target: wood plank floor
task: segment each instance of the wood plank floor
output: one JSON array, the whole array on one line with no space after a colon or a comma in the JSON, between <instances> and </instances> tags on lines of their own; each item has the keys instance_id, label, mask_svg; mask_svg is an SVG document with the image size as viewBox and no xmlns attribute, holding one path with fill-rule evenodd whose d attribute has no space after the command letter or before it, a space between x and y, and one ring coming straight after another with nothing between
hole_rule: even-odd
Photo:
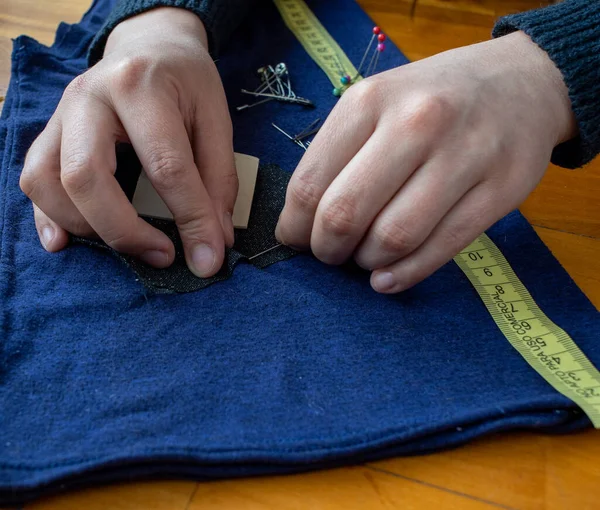
<instances>
[{"instance_id":1,"label":"wood plank floor","mask_svg":"<svg viewBox=\"0 0 600 510\"><path fill-rule=\"evenodd\" d=\"M171 510L248 509L252 510L349 509L380 510L394 508L422 510L436 508L451 510L509 508L535 510L600 509L600 436L594 430L559 438L529 433L498 435L480 440L458 450L411 458L398 458L366 465L300 475L202 483L174 481L122 484L92 489L46 499L26 506L28 510L71 510L138 509ZM544 241L595 305L600 308L600 159L582 170L572 171L551 167L541 184L521 209ZM363 5L373 18L413 61L451 48L488 39L494 17L518 8L536 7L544 3L537 0L419 0L414 18L408 17L413 0L361 0ZM0 97L9 81L10 38L25 33L47 44L51 44L58 21L76 22L88 6L88 0L57 0L50 2L35 0L1 0L0 5Z\"/></svg>"}]
</instances>

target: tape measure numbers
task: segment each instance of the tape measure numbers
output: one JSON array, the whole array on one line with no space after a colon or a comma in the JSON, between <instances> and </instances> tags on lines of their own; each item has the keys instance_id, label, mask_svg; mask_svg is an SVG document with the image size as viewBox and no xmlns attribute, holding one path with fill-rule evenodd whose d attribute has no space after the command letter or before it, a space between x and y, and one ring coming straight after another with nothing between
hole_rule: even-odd
<instances>
[{"instance_id":1,"label":"tape measure numbers","mask_svg":"<svg viewBox=\"0 0 600 510\"><path fill-rule=\"evenodd\" d=\"M578 405L590 419L595 427L600 429L600 374L567 333L555 324L542 312L500 251L487 235L483 234L465 250L455 257L455 261L471 282L498 327L510 343L523 357L551 386ZM352 63L310 10L303 0L273 0L286 24L309 54L337 88L342 73L354 76L358 73Z\"/></svg>"},{"instance_id":2,"label":"tape measure numbers","mask_svg":"<svg viewBox=\"0 0 600 510\"><path fill-rule=\"evenodd\" d=\"M362 79L354 65L304 2L296 0L273 0L288 28L292 31L306 51L328 77L334 87L344 89L340 84L340 76L350 75L355 83Z\"/></svg>"},{"instance_id":3,"label":"tape measure numbers","mask_svg":"<svg viewBox=\"0 0 600 510\"><path fill-rule=\"evenodd\" d=\"M499 328L511 344L540 375L558 391L581 407L590 419L596 428L600 428L600 374L567 333L555 324L542 312L500 251L487 235L483 234L475 242L454 258L455 261L473 285Z\"/></svg>"}]
</instances>

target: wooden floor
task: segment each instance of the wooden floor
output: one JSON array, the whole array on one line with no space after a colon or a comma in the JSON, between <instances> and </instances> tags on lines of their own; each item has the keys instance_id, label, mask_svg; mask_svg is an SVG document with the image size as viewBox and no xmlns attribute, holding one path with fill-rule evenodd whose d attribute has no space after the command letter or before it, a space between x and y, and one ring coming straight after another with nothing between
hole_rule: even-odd
<instances>
[{"instance_id":1,"label":"wooden floor","mask_svg":"<svg viewBox=\"0 0 600 510\"><path fill-rule=\"evenodd\" d=\"M201 510L357 509L374 510L397 508L402 509L480 510L498 508L549 510L600 508L600 433L589 431L564 437L552 437L531 433L499 435L481 440L458 450L413 458L401 458L348 468L302 475L204 483L183 482L135 483L93 489L40 501L25 508L32 510L102 510L108 509ZM544 241L595 305L600 308L600 159L583 170L569 171L551 167L540 186L521 209ZM412 0L362 0L362 5L411 59L419 59L450 48L488 39L494 16L511 8L541 5L539 0L420 0L413 20L408 15ZM88 0L0 0L0 97L6 89L9 78L10 37L25 33L47 44L51 43L56 25L61 20L75 23L88 6Z\"/></svg>"}]
</instances>

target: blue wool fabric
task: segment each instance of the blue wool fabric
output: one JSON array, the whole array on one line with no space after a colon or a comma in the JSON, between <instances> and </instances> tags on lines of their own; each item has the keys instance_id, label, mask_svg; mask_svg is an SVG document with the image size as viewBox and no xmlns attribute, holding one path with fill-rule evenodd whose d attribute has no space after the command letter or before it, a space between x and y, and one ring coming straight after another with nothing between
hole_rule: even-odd
<instances>
[{"instance_id":1,"label":"blue wool fabric","mask_svg":"<svg viewBox=\"0 0 600 510\"><path fill-rule=\"evenodd\" d=\"M194 293L150 295L127 266L103 251L76 244L57 254L47 254L38 243L30 203L18 188L25 152L52 114L68 81L85 69L89 45L111 10L111 1L97 0L79 25L61 25L51 49L23 36L15 41L11 83L0 126L0 336L0 503L20 502L54 490L140 477L175 477L199 479L291 472L454 447L489 433L523 428L562 433L590 427L589 419L569 400L555 391L524 361L501 334L466 277L453 262L411 290L395 296L378 295L369 288L369 274L352 267L330 267L305 254L261 269L245 264L238 265L231 278ZM272 121L291 132L299 131L317 117L325 117L335 103L330 83L283 24L275 8L268 2L243 22L218 62L232 110L236 151L258 156L264 164L274 163L291 173L303 152L270 126ZM566 330L596 365L600 365L600 316L517 211L488 231L546 315ZM371 35L372 21L350 0L309 2L317 16L354 62L358 62ZM258 66L287 62L296 92L316 102L316 110L272 102L237 114L234 107L247 101L239 89L255 87ZM380 60L380 70L407 63L391 42Z\"/></svg>"}]
</instances>

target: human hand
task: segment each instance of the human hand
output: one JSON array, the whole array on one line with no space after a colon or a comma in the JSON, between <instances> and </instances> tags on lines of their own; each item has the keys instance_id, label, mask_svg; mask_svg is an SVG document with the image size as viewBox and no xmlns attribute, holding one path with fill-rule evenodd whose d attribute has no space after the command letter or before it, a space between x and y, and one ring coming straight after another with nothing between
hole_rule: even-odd
<instances>
[{"instance_id":1,"label":"human hand","mask_svg":"<svg viewBox=\"0 0 600 510\"><path fill-rule=\"evenodd\" d=\"M377 292L394 293L411 287L437 270L500 218L518 206L535 187L546 170L554 146L576 135L575 121L563 77L547 55L523 33L518 32L502 38L448 52L374 76L352 86L341 98L301 161L291 179L276 232L279 241L299 249L311 249L315 256L327 264L340 264L352 257L365 269L372 270L371 285Z\"/></svg>"},{"instance_id":2,"label":"human hand","mask_svg":"<svg viewBox=\"0 0 600 510\"><path fill-rule=\"evenodd\" d=\"M53 116L28 152L20 182L21 188L33 202L36 227L43 246L49 251L59 251L67 245L69 232L82 236L97 235L114 249L133 255L156 267L168 267L175 258L174 246L167 236L139 217L114 178L116 163L115 142L128 142L132 144L152 183L173 214L183 242L187 264L192 272L203 277L214 275L222 265L225 244L232 246L234 237L231 215L237 193L237 176L235 172L231 122L220 78L207 49L207 36L201 21L195 14L177 8L159 8L134 17L119 24L110 35L101 61L69 84Z\"/></svg>"}]
</instances>

